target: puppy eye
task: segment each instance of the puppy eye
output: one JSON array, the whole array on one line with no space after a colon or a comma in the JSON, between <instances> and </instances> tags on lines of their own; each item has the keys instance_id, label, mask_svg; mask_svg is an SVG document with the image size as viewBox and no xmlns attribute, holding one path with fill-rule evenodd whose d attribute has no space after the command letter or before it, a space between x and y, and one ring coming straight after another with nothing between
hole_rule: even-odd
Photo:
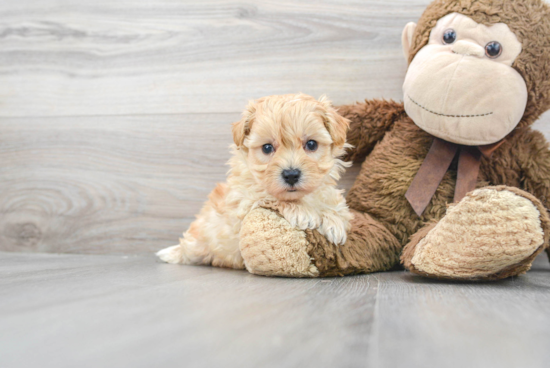
<instances>
[{"instance_id":1,"label":"puppy eye","mask_svg":"<svg viewBox=\"0 0 550 368\"><path fill-rule=\"evenodd\" d=\"M496 58L500 56L502 52L502 47L500 43L495 41L488 43L485 48L486 54L489 58Z\"/></svg>"},{"instance_id":2,"label":"puppy eye","mask_svg":"<svg viewBox=\"0 0 550 368\"><path fill-rule=\"evenodd\" d=\"M443 35L443 42L446 44L451 44L455 42L457 37L455 30L451 29L449 29L445 31Z\"/></svg>"},{"instance_id":3,"label":"puppy eye","mask_svg":"<svg viewBox=\"0 0 550 368\"><path fill-rule=\"evenodd\" d=\"M305 146L308 151L316 151L318 147L318 143L317 142L313 140L309 140L306 144Z\"/></svg>"},{"instance_id":4,"label":"puppy eye","mask_svg":"<svg viewBox=\"0 0 550 368\"><path fill-rule=\"evenodd\" d=\"M268 155L274 152L274 148L273 145L269 144L266 144L262 146L262 152L267 155Z\"/></svg>"}]
</instances>

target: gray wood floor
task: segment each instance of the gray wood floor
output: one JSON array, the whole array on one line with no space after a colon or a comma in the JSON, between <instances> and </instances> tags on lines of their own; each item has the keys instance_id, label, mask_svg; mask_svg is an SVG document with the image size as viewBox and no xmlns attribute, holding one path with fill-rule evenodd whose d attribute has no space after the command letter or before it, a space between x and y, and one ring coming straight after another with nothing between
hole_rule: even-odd
<instances>
[{"instance_id":1,"label":"gray wood floor","mask_svg":"<svg viewBox=\"0 0 550 368\"><path fill-rule=\"evenodd\" d=\"M547 367L550 359L550 265L546 256L537 259L534 269L522 277L490 284L446 283L420 278L402 271L333 279L284 279L257 277L245 272L204 267L178 266L159 263L151 256L127 256L24 254L0 252L0 368L36 367L291 367L477 367L488 368Z\"/></svg>"}]
</instances>

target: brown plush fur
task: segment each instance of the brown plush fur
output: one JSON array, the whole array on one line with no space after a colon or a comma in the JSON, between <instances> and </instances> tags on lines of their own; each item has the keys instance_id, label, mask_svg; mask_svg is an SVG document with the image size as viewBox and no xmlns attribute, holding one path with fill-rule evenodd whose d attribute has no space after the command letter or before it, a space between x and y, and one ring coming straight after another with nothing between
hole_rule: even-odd
<instances>
[{"instance_id":1,"label":"brown plush fur","mask_svg":"<svg viewBox=\"0 0 550 368\"><path fill-rule=\"evenodd\" d=\"M387 244L392 244L397 240L402 247L411 240L411 236L423 228L429 223L437 222L445 215L448 203L452 203L456 181L456 159L444 177L439 187L423 215L419 218L405 198L405 194L424 159L434 138L416 126L405 114L403 105L390 101L367 101L354 108L346 107L339 110L352 121L350 134L358 141L368 134L372 116L366 115L358 122L358 111L367 111L373 106L383 104L394 109L393 113L385 113L390 119L382 122L377 121L373 131L379 131L381 126L387 127L388 131L380 142L365 139L366 144L359 145L357 150L350 153L350 157L362 157L370 151L354 184L347 197L348 206L353 210L368 214L371 218L384 226L392 234L380 233L379 237L385 237ZM508 136L505 143L489 158L483 158L476 188L492 185L505 185L523 189L533 194L547 207L550 205L550 152L547 142L541 133L527 127L517 129ZM370 248L378 248L378 242L367 240L366 246ZM344 111L354 111L350 115ZM352 226L352 234L356 231ZM550 226L544 229L550 231Z\"/></svg>"},{"instance_id":2,"label":"brown plush fur","mask_svg":"<svg viewBox=\"0 0 550 368\"><path fill-rule=\"evenodd\" d=\"M368 150L372 151L363 164L361 171L347 197L348 206L354 210L369 213L395 230L391 232L404 244L413 233L429 221L441 218L446 210L447 203L452 203L456 179L456 161L446 174L430 204L421 218L415 215L404 195L427 154L434 137L419 128L406 116L402 103L375 101L365 101L365 105L387 104L395 109L395 113L387 115L398 119L385 121L385 125L391 128L381 141L363 145L357 150L350 153L350 157L362 157ZM534 194L546 207L550 207L550 152L548 144L542 134L529 128L518 128L508 136L491 158L482 158L481 166L477 184L478 188L490 185L506 185L521 188ZM360 127L356 120L352 120L350 134L359 137L367 134L372 116L365 116ZM357 115L348 115L344 113L345 117L357 119ZM358 111L347 108L340 111Z\"/></svg>"},{"instance_id":3,"label":"brown plush fur","mask_svg":"<svg viewBox=\"0 0 550 368\"><path fill-rule=\"evenodd\" d=\"M382 230L371 239L386 238L389 253L395 251L393 244L397 241L402 247L409 242L418 243L436 223L445 215L448 203L452 203L456 180L456 158L444 178L422 217L417 216L405 198L405 194L432 144L433 137L416 126L406 113L402 104L391 101L369 100L362 103L339 107L340 113L352 121L347 141L356 147L347 157L357 162L366 157L359 175L347 198L350 209L367 214L371 220L385 227L391 235ZM420 20L413 39L409 61L427 44L430 32L440 18L452 12L458 12L486 25L502 22L507 24L523 45L523 51L512 66L525 78L529 93L527 106L524 117L516 129L507 137L506 141L491 157L482 159L477 188L493 185L505 185L522 189L532 194L541 201L544 207L537 205L542 217L546 217L546 208L550 207L550 151L547 142L541 133L532 130L528 127L544 112L550 108L550 26L550 7L538 0L509 1L505 0L446 0L436 1L429 5ZM514 272L525 272L520 266L499 274L497 278L510 276ZM367 247L372 250L379 247L379 240L367 240ZM404 254L405 266L410 267L410 255ZM547 234L550 228L543 220L543 228ZM547 240L545 246L550 256Z\"/></svg>"},{"instance_id":4,"label":"brown plush fur","mask_svg":"<svg viewBox=\"0 0 550 368\"><path fill-rule=\"evenodd\" d=\"M402 103L398 103L390 100L366 100L365 103L341 106L338 109L340 114L348 117L350 121L350 127L347 136L347 142L355 148L347 152L346 161L350 160L356 162L363 161L366 156L371 152L375 144L379 142L390 129L393 128L393 123L398 119L406 116Z\"/></svg>"},{"instance_id":5,"label":"brown plush fur","mask_svg":"<svg viewBox=\"0 0 550 368\"><path fill-rule=\"evenodd\" d=\"M405 114L395 114L401 118L394 122L392 128L377 145L366 159L356 180L347 197L348 206L354 210L368 214L386 227L403 247L408 241L409 237L431 220L441 218L445 213L447 203L452 203L457 171L449 170L443 179L434 197L421 218L417 216L405 197L407 191L414 177L418 171L433 141L433 137L419 128ZM401 104L400 110L404 111Z\"/></svg>"},{"instance_id":6,"label":"brown plush fur","mask_svg":"<svg viewBox=\"0 0 550 368\"><path fill-rule=\"evenodd\" d=\"M368 215L363 213L353 212L354 219L350 222L354 231L350 234L347 242L343 245L337 246L329 242L318 231L306 230L306 238L309 244L307 251L317 269L321 277L340 276L369 272L389 270L399 261L398 256L401 246L386 228Z\"/></svg>"}]
</instances>

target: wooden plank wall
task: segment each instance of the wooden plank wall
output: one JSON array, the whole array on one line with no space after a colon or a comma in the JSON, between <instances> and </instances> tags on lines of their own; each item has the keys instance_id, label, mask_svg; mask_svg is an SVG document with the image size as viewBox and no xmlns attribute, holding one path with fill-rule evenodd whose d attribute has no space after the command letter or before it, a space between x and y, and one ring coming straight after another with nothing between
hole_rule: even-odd
<instances>
[{"instance_id":1,"label":"wooden plank wall","mask_svg":"<svg viewBox=\"0 0 550 368\"><path fill-rule=\"evenodd\" d=\"M231 136L229 124L237 119L247 100L271 94L302 92L317 96L326 93L337 105L375 97L401 99L401 86L406 66L400 46L401 29L409 21L416 21L429 0L397 0L245 1L97 0L88 3L76 0L24 0L0 3L0 250L42 252L106 253L144 253L173 244L198 211L215 182L224 180ZM537 124L550 138L550 114ZM348 188L357 170L350 171L342 185Z\"/></svg>"}]
</instances>

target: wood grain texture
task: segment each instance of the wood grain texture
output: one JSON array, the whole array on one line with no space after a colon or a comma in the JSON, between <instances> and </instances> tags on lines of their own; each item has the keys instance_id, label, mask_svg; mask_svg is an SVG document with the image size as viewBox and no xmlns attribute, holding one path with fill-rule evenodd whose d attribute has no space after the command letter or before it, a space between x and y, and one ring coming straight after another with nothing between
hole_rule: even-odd
<instances>
[{"instance_id":1,"label":"wood grain texture","mask_svg":"<svg viewBox=\"0 0 550 368\"><path fill-rule=\"evenodd\" d=\"M475 368L498 367L543 367L548 365L550 337L550 318L546 307L550 301L550 267L546 254L536 260L532 269L525 276L492 283L455 283L430 280L404 272L381 274L377 303L378 314L373 329L372 349L376 352L370 356L371 367L471 367ZM399 354L394 353L399 346Z\"/></svg>"},{"instance_id":2,"label":"wood grain texture","mask_svg":"<svg viewBox=\"0 0 550 368\"><path fill-rule=\"evenodd\" d=\"M339 104L369 97L398 98L406 64L400 48L401 29L409 20L416 20L429 0L316 1L223 1L219 0L191 1L118 1L98 0L86 5L80 1L24 0L15 4L3 3L0 7L0 79L1 116L120 115L182 113L240 112L248 99L274 94L302 92L317 96L327 93Z\"/></svg>"},{"instance_id":3,"label":"wood grain texture","mask_svg":"<svg viewBox=\"0 0 550 368\"><path fill-rule=\"evenodd\" d=\"M377 284L373 278L351 278L331 281L264 278L256 277L246 272L202 267L174 267L156 262L154 258L77 255L76 256L0 254L0 366L7 368L39 366L44 367L265 367L329 366L352 367L366 361L368 340L372 322Z\"/></svg>"},{"instance_id":4,"label":"wood grain texture","mask_svg":"<svg viewBox=\"0 0 550 368\"><path fill-rule=\"evenodd\" d=\"M374 97L400 99L405 66L400 45L401 29L407 22L417 20L429 0L307 1L154 1L95 1L89 4L74 0L25 0L0 4L0 250L85 253L144 253L173 244L190 223L216 182L224 180L231 139L229 124L237 119L247 100L265 95L302 91L317 96L325 93L338 104ZM339 185L348 189L359 171L357 166L349 170ZM546 114L536 126L550 138L550 114Z\"/></svg>"},{"instance_id":5,"label":"wood grain texture","mask_svg":"<svg viewBox=\"0 0 550 368\"><path fill-rule=\"evenodd\" d=\"M42 367L46 368L85 367L243 367L359 367L388 368L400 367L487 368L547 367L550 356L550 316L547 312L550 299L550 264L543 258L526 276L489 284L447 283L424 279L402 271L333 279L287 279L257 277L246 272L203 267L169 265L156 262L153 256L113 256L0 253L0 367L5 368Z\"/></svg>"},{"instance_id":6,"label":"wood grain texture","mask_svg":"<svg viewBox=\"0 0 550 368\"><path fill-rule=\"evenodd\" d=\"M189 224L216 183L224 180L231 139L230 122L239 118L239 114L182 115L119 117L37 118L4 119L0 121L1 141L0 161L6 163L0 167L0 230L0 239L3 250L57 252L116 253L152 251L175 242Z\"/></svg>"}]
</instances>

